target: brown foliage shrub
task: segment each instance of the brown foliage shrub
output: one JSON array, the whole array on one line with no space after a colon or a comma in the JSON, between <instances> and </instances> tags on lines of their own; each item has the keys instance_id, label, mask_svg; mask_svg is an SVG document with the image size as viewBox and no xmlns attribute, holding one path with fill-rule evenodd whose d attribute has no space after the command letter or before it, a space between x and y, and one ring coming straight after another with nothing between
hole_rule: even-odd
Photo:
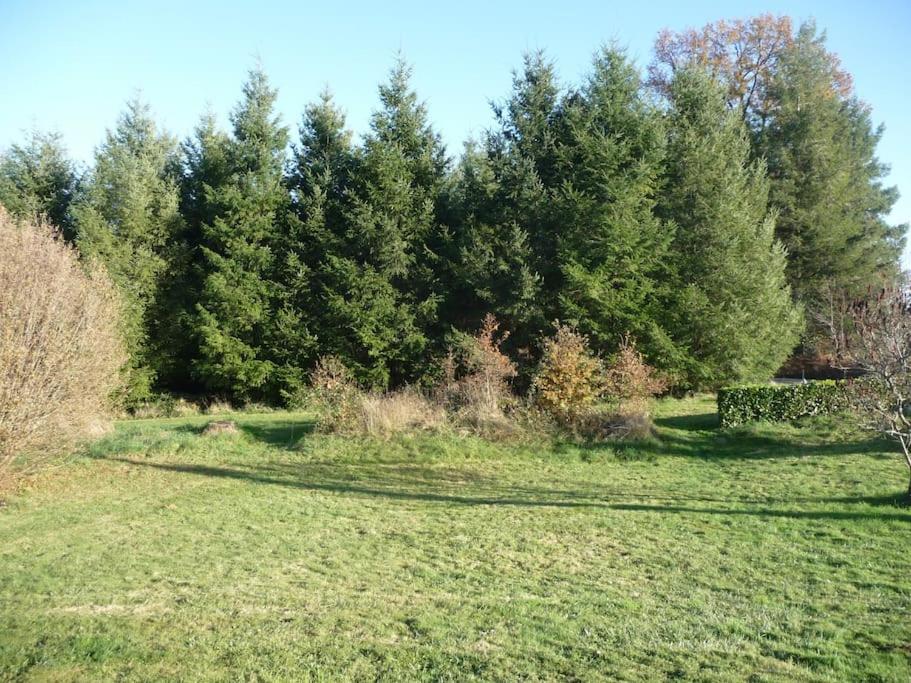
<instances>
[{"instance_id":1,"label":"brown foliage shrub","mask_svg":"<svg viewBox=\"0 0 911 683\"><path fill-rule=\"evenodd\" d=\"M443 364L443 378L437 390L437 398L452 412L459 422L475 428L495 424L502 427L506 420L506 411L514 401L509 382L517 375L515 364L500 349L509 336L509 332L499 332L500 324L492 314L487 313L477 334L465 340L457 352L451 351Z\"/></svg>"},{"instance_id":2,"label":"brown foliage shrub","mask_svg":"<svg viewBox=\"0 0 911 683\"><path fill-rule=\"evenodd\" d=\"M668 384L666 379L658 374L656 370L646 363L643 357L629 337L625 337L622 341L619 349L606 368L604 389L606 394L616 405L617 412L622 415L647 415L650 400L667 389Z\"/></svg>"},{"instance_id":3,"label":"brown foliage shrub","mask_svg":"<svg viewBox=\"0 0 911 683\"><path fill-rule=\"evenodd\" d=\"M588 414L604 390L604 370L602 362L589 348L588 338L571 327L557 323L554 335L545 340L542 359L533 380L533 394L535 403L563 424L568 425Z\"/></svg>"},{"instance_id":4,"label":"brown foliage shrub","mask_svg":"<svg viewBox=\"0 0 911 683\"><path fill-rule=\"evenodd\" d=\"M95 435L109 419L112 395L120 387L126 357L121 334L121 309L115 290L104 272L98 268L86 273L73 249L59 239L51 226L42 221L23 222L14 219L0 207L0 477L9 473L13 462L20 454L26 467L36 466L45 457L60 453L80 440Z\"/></svg>"}]
</instances>

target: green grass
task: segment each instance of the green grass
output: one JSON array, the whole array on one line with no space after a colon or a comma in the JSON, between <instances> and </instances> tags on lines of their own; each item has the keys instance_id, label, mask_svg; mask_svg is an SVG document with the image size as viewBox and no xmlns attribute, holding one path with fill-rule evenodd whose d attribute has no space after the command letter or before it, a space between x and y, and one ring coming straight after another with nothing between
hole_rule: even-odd
<instances>
[{"instance_id":1,"label":"green grass","mask_svg":"<svg viewBox=\"0 0 911 683\"><path fill-rule=\"evenodd\" d=\"M306 414L236 415L242 436L200 437L206 417L125 422L89 452L44 475L0 509L0 678L34 680L113 679L144 680L475 679L908 681L911 673L911 510L898 505L907 474L889 445L854 433L834 420L796 427L765 425L728 432L718 430L713 401L699 399L661 403L656 441L617 447L494 445L475 439L420 435L384 443L316 435Z\"/></svg>"}]
</instances>

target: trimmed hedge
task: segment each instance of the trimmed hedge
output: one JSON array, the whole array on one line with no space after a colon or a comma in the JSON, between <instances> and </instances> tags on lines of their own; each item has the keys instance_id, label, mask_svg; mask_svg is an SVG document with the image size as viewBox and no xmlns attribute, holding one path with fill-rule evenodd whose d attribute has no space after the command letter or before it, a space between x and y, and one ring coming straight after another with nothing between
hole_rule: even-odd
<instances>
[{"instance_id":1,"label":"trimmed hedge","mask_svg":"<svg viewBox=\"0 0 911 683\"><path fill-rule=\"evenodd\" d=\"M751 385L725 388L718 391L717 400L720 422L723 427L732 427L755 421L769 421L778 422L789 421L808 416L826 414L839 411L845 407L845 396L842 384L832 380L824 380L804 383Z\"/></svg>"}]
</instances>

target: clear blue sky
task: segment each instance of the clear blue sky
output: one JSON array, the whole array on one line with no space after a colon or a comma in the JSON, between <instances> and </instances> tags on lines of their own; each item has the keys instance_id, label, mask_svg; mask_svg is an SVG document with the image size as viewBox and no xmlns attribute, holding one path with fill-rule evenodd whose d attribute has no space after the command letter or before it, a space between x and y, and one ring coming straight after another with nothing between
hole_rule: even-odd
<instances>
[{"instance_id":1,"label":"clear blue sky","mask_svg":"<svg viewBox=\"0 0 911 683\"><path fill-rule=\"evenodd\" d=\"M452 154L460 152L462 141L491 125L489 101L508 95L511 70L519 64L523 51L543 47L556 62L564 80L575 80L584 73L594 49L612 39L626 45L643 68L649 61L653 39L661 28L681 29L721 18L743 17L769 11L800 19L813 18L828 32L829 44L855 78L857 92L873 106L874 121L887 124L879 156L893 167L890 181L905 195L893 213L895 222L911 222L911 95L907 80L911 70L911 4L908 0L783 2L692 0L688 2L565 0L548 3L463 0L442 5L431 2L328 2L221 0L159 0L152 2L97 0L0 0L0 148L6 147L31 126L61 131L73 157L85 162L130 95L139 89L165 127L182 137L188 134L208 104L226 121L247 71L259 58L279 91L279 110L294 129L304 108L327 83L347 112L350 127L363 133L376 100L376 89L400 49L414 66L414 83Z\"/></svg>"}]
</instances>

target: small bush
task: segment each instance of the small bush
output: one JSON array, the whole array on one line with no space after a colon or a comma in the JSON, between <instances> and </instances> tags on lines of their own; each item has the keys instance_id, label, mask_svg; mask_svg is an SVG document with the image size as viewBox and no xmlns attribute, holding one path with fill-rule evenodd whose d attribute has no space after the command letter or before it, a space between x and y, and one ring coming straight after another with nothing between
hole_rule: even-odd
<instances>
[{"instance_id":1,"label":"small bush","mask_svg":"<svg viewBox=\"0 0 911 683\"><path fill-rule=\"evenodd\" d=\"M619 414L633 416L647 416L649 403L653 397L666 390L668 384L665 378L658 374L656 370L646 363L643 357L629 337L625 337L621 342L620 347L606 368L604 391L615 404Z\"/></svg>"},{"instance_id":2,"label":"small bush","mask_svg":"<svg viewBox=\"0 0 911 683\"><path fill-rule=\"evenodd\" d=\"M587 337L569 326L557 323L554 335L545 340L541 362L533 379L532 394L536 404L563 424L569 424L589 414L593 405L603 392L605 387L604 365L590 350Z\"/></svg>"},{"instance_id":3,"label":"small bush","mask_svg":"<svg viewBox=\"0 0 911 683\"><path fill-rule=\"evenodd\" d=\"M86 272L73 249L62 242L51 227L42 221L22 222L13 219L0 206L0 478L9 473L13 460L22 454L25 466L36 466L42 458L62 452L77 441L97 434L110 417L111 397L122 384L122 369L126 361L121 332L121 306L111 282L100 268Z\"/></svg>"},{"instance_id":4,"label":"small bush","mask_svg":"<svg viewBox=\"0 0 911 683\"><path fill-rule=\"evenodd\" d=\"M844 409L846 404L844 388L841 383L831 380L782 385L773 384L732 387L719 390L717 400L720 422L723 427L732 427L755 421L785 422L808 416L829 414Z\"/></svg>"},{"instance_id":5,"label":"small bush","mask_svg":"<svg viewBox=\"0 0 911 683\"><path fill-rule=\"evenodd\" d=\"M352 430L357 422L360 402L363 394L347 367L336 357L326 356L320 358L310 376L310 390L305 402L320 412L319 429L326 431L337 431L342 432Z\"/></svg>"},{"instance_id":6,"label":"small bush","mask_svg":"<svg viewBox=\"0 0 911 683\"><path fill-rule=\"evenodd\" d=\"M502 427L508 410L515 401L509 384L516 375L516 366L501 350L502 345L508 337L508 332L499 332L500 325L493 315L487 314L477 334L464 340L458 349L450 352L443 364L442 379L435 392L437 401L446 407L457 421L470 426L480 426L496 424Z\"/></svg>"}]
</instances>

